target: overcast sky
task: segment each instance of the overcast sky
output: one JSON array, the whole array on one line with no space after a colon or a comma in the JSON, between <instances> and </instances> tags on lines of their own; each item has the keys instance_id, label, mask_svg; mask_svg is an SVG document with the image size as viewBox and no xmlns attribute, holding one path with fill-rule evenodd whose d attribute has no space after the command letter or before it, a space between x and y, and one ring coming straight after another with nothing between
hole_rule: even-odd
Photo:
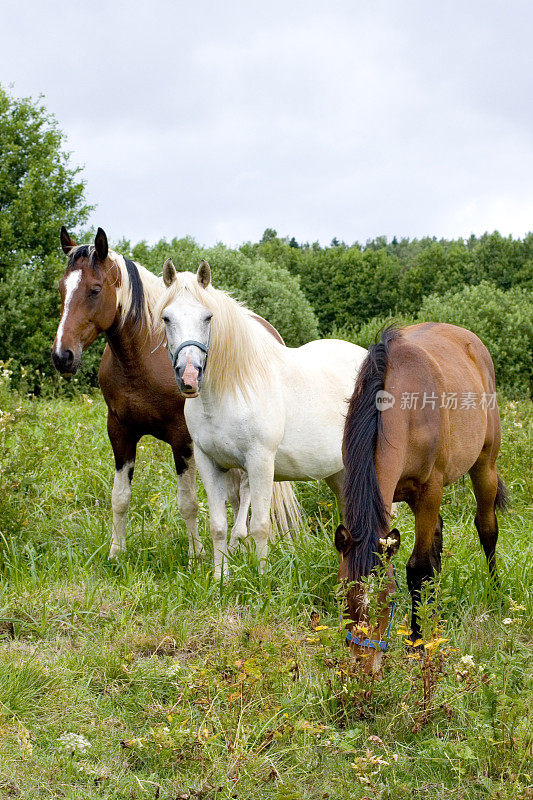
<instances>
[{"instance_id":1,"label":"overcast sky","mask_svg":"<svg viewBox=\"0 0 533 800\"><path fill-rule=\"evenodd\" d=\"M256 241L267 226L301 241L364 240L379 235L457 237L496 229L519 236L533 228L533 170L532 51L533 5L524 1L332 0L269 0L110 2L99 0L2 0L0 7L0 82L18 96L42 94L67 136L74 163L84 167L88 201L97 206L90 223L104 227L112 240L124 236L134 240L191 235L202 243Z\"/></svg>"}]
</instances>

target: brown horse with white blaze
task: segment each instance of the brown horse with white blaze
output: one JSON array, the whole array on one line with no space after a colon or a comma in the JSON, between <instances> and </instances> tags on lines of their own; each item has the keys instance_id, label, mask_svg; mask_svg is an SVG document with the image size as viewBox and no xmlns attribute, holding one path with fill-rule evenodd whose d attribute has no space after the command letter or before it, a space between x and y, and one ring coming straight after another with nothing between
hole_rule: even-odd
<instances>
[{"instance_id":1,"label":"brown horse with white blaze","mask_svg":"<svg viewBox=\"0 0 533 800\"><path fill-rule=\"evenodd\" d=\"M115 460L115 475L112 493L113 531L110 558L126 549L126 519L131 497L131 486L138 442L143 435L149 434L168 443L172 448L178 480L178 506L188 529L190 557L203 552L197 528L196 472L191 441L183 415L183 401L178 392L166 350L162 348L155 350L162 337L151 324L150 308L161 291L161 280L147 270L110 250L104 231L99 228L93 245L76 245L63 226L61 230L61 246L69 259L66 271L59 284L62 301L61 317L52 349L52 360L57 370L64 374L73 374L79 368L83 351L103 332L107 341L98 374L100 386L108 408L107 428Z\"/></svg>"},{"instance_id":2,"label":"brown horse with white blaze","mask_svg":"<svg viewBox=\"0 0 533 800\"><path fill-rule=\"evenodd\" d=\"M498 530L495 508L505 506L506 491L495 467L500 445L500 420L496 397L494 367L489 352L477 336L468 330L448 324L424 323L400 329L388 328L369 352L359 374L347 414L343 444L344 470L345 523L336 530L335 545L342 555L338 580L351 583L347 596L350 623L348 637L354 656L369 656L366 668L375 673L380 668L389 616L385 600L395 589L392 566L388 564L388 584L381 595L382 611L374 631L366 632L368 600L362 578L373 571L383 557L388 560L399 548L399 531L389 529L392 501L407 501L415 516L415 546L405 568L412 601L411 640L421 638L417 611L422 585L441 570L442 533L443 523L439 512L444 488L469 472L477 503L475 523L491 575L497 581L495 552Z\"/></svg>"},{"instance_id":3,"label":"brown horse with white blaze","mask_svg":"<svg viewBox=\"0 0 533 800\"><path fill-rule=\"evenodd\" d=\"M165 333L160 323L153 320L152 309L165 287L162 280L140 265L110 250L105 232L99 228L93 245L76 245L63 226L61 230L61 246L69 258L66 271L59 284L62 301L61 317L52 349L52 360L57 370L64 374L73 374L79 368L83 351L102 333L107 340L98 375L102 392L108 408L107 428L115 459L115 474L112 493L113 531L110 558L126 549L126 519L131 497L131 486L138 443L142 436L151 435L169 444L172 449L177 475L177 493L178 507L185 521L189 539L189 557L204 553L197 526L196 470L191 439L184 418L184 400L180 394L166 349L160 346ZM245 537L249 503L248 476L235 470L228 473L228 498L235 511L235 522L232 532L232 544ZM287 483L274 500L274 513L278 516L295 501L291 488ZM277 331L261 317L255 318L283 343Z\"/></svg>"}]
</instances>

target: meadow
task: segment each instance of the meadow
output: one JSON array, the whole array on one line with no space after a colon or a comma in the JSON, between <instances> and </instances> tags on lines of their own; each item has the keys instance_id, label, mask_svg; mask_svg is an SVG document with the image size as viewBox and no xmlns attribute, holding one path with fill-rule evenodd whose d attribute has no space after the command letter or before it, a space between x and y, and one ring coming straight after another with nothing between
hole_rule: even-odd
<instances>
[{"instance_id":1,"label":"meadow","mask_svg":"<svg viewBox=\"0 0 533 800\"><path fill-rule=\"evenodd\" d=\"M252 551L244 549L234 556L228 582L213 582L205 496L199 484L201 532L209 554L202 564L188 566L186 534L175 505L175 476L168 447L152 439L140 441L128 527L128 552L116 562L108 562L113 464L105 426L105 404L98 393L71 398L39 399L12 391L0 375L0 797L43 798L159 798L165 800L211 800L229 798L420 800L490 798L508 800L533 797L533 569L531 439L533 413L530 401L500 399L504 438L498 467L512 497L509 512L500 516L499 560L501 588L491 586L473 523L474 501L468 478L445 490L443 572L435 587L436 601L423 607L424 653L410 653L405 644L408 598L404 569L413 541L413 516L402 505L397 521L403 543L395 562L400 585L391 646L381 680L360 677L348 659L338 614L341 601L336 590L337 555L331 542L338 517L330 491L316 484L297 485L306 523L295 539L275 541L265 575L259 576Z\"/></svg>"}]
</instances>

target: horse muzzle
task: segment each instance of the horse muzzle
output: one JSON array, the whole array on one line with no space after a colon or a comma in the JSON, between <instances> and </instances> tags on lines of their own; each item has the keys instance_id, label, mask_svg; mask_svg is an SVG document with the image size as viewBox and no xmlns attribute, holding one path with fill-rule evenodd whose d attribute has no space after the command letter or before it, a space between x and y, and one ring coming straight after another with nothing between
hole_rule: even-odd
<instances>
[{"instance_id":1,"label":"horse muzzle","mask_svg":"<svg viewBox=\"0 0 533 800\"><path fill-rule=\"evenodd\" d=\"M81 361L81 355L76 355L71 349L63 349L58 351L54 349L51 354L52 363L58 372L65 376L74 375L79 368Z\"/></svg>"},{"instance_id":2,"label":"horse muzzle","mask_svg":"<svg viewBox=\"0 0 533 800\"><path fill-rule=\"evenodd\" d=\"M181 395L186 398L193 398L198 396L201 386L203 375L203 368L199 365L195 365L188 359L185 365L176 366L175 371L175 377Z\"/></svg>"}]
</instances>

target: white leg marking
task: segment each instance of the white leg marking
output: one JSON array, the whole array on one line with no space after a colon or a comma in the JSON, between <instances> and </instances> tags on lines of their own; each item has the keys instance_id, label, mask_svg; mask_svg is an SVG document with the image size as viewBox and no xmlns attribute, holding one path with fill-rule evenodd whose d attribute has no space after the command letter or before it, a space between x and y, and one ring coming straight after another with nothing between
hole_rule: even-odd
<instances>
[{"instance_id":1,"label":"white leg marking","mask_svg":"<svg viewBox=\"0 0 533 800\"><path fill-rule=\"evenodd\" d=\"M267 451L261 451L248 458L247 469L251 495L252 513L251 517L250 530L256 545L256 552L259 562L259 572L263 573L268 552L268 542L270 530L270 510L272 498L274 470L274 455Z\"/></svg>"},{"instance_id":2,"label":"white leg marking","mask_svg":"<svg viewBox=\"0 0 533 800\"><path fill-rule=\"evenodd\" d=\"M201 449L195 448L195 456L197 467L207 495L209 508L210 528L213 541L214 555L214 576L218 581L222 574L228 574L227 551L227 513L226 509L227 489L226 475Z\"/></svg>"},{"instance_id":3,"label":"white leg marking","mask_svg":"<svg viewBox=\"0 0 533 800\"><path fill-rule=\"evenodd\" d=\"M196 466L194 457L191 457L184 472L177 479L177 500L178 508L185 521L188 534L189 544L189 558L191 561L196 557L203 555L204 551L203 545L198 534L198 503L196 493Z\"/></svg>"},{"instance_id":4,"label":"white leg marking","mask_svg":"<svg viewBox=\"0 0 533 800\"><path fill-rule=\"evenodd\" d=\"M231 503L234 510L234 523L231 532L229 546L229 550L232 551L236 548L240 540L246 539L248 535L247 523L248 521L248 513L250 505L250 491L248 477L245 471L240 472L240 478L238 494L238 511L235 515L236 507Z\"/></svg>"},{"instance_id":5,"label":"white leg marking","mask_svg":"<svg viewBox=\"0 0 533 800\"><path fill-rule=\"evenodd\" d=\"M61 348L61 343L65 321L68 315L69 307L72 297L78 286L82 275L81 269L77 269L69 273L65 280L65 297L63 311L56 335L56 353L60 354Z\"/></svg>"},{"instance_id":6,"label":"white leg marking","mask_svg":"<svg viewBox=\"0 0 533 800\"><path fill-rule=\"evenodd\" d=\"M130 470L134 468L134 460L125 463L121 469L115 471L115 475L111 498L113 514L113 524L112 543L109 558L115 558L118 553L126 551L126 519L131 497L131 491Z\"/></svg>"}]
</instances>

